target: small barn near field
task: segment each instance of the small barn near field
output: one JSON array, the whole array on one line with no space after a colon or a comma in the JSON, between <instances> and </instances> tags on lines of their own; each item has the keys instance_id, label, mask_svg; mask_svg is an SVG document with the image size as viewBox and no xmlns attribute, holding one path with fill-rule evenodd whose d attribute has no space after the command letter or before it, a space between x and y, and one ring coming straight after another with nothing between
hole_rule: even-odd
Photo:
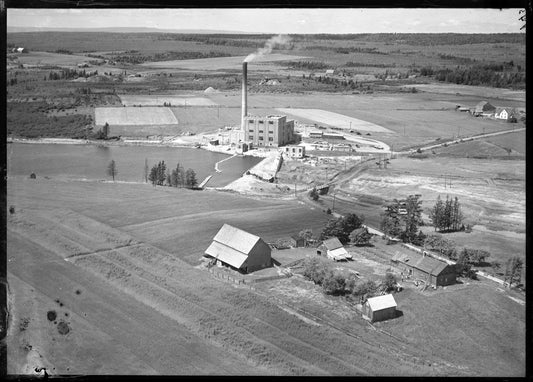
<instances>
[{"instance_id":1,"label":"small barn near field","mask_svg":"<svg viewBox=\"0 0 533 382\"><path fill-rule=\"evenodd\" d=\"M321 254L321 255L325 254L329 258L338 261L349 259L353 258L346 250L340 241L337 237L333 237L326 240L324 240L317 250L317 254Z\"/></svg>"},{"instance_id":2,"label":"small barn near field","mask_svg":"<svg viewBox=\"0 0 533 382\"><path fill-rule=\"evenodd\" d=\"M411 277L413 279L422 279L427 285L444 286L454 284L456 281L456 267L447 263L429 256L412 253L408 254L396 254L391 260L407 277Z\"/></svg>"},{"instance_id":3,"label":"small barn near field","mask_svg":"<svg viewBox=\"0 0 533 382\"><path fill-rule=\"evenodd\" d=\"M220 264L225 265L244 273L248 273L272 266L271 249L261 238L225 223L213 239L213 241L205 252L204 256L208 258L214 259Z\"/></svg>"},{"instance_id":4,"label":"small barn near field","mask_svg":"<svg viewBox=\"0 0 533 382\"><path fill-rule=\"evenodd\" d=\"M294 248L300 247L304 247L306 246L306 242L305 238L295 234L295 235L290 236L289 241L292 247L296 247Z\"/></svg>"},{"instance_id":5,"label":"small barn near field","mask_svg":"<svg viewBox=\"0 0 533 382\"><path fill-rule=\"evenodd\" d=\"M362 307L362 311L363 317L371 322L382 321L394 318L396 317L396 309L397 305L395 300L392 294L387 294L385 295L369 298L365 302Z\"/></svg>"}]
</instances>

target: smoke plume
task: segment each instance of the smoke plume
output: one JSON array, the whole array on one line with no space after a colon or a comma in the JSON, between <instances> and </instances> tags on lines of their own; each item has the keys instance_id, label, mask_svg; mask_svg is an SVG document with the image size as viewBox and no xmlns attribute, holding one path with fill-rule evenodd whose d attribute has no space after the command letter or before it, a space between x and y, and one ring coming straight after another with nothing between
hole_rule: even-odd
<instances>
[{"instance_id":1,"label":"smoke plume","mask_svg":"<svg viewBox=\"0 0 533 382\"><path fill-rule=\"evenodd\" d=\"M255 52L249 55L245 58L244 62L249 62L253 61L256 57L263 56L271 53L274 48L279 45L287 45L292 39L288 36L280 34L271 38L266 42L264 47L259 49Z\"/></svg>"}]
</instances>

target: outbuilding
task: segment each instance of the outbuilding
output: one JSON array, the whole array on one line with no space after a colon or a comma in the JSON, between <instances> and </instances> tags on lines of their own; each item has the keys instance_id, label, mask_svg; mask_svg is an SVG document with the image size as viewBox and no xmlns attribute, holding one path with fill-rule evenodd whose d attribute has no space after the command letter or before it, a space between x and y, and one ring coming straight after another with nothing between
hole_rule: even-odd
<instances>
[{"instance_id":1,"label":"outbuilding","mask_svg":"<svg viewBox=\"0 0 533 382\"><path fill-rule=\"evenodd\" d=\"M326 240L324 240L317 250L317 254L325 254L329 258L335 261L339 261L344 260L351 259L352 257L346 250L340 241L337 237L333 237Z\"/></svg>"},{"instance_id":2,"label":"outbuilding","mask_svg":"<svg viewBox=\"0 0 533 382\"><path fill-rule=\"evenodd\" d=\"M243 273L248 273L272 266L271 249L261 238L238 228L232 226L228 224L224 224L213 239L213 241L205 252L204 257L215 259L218 264L228 266Z\"/></svg>"},{"instance_id":3,"label":"outbuilding","mask_svg":"<svg viewBox=\"0 0 533 382\"><path fill-rule=\"evenodd\" d=\"M289 241L292 247L305 247L306 243L306 242L305 238L295 234L295 235L290 236L290 237Z\"/></svg>"},{"instance_id":4,"label":"outbuilding","mask_svg":"<svg viewBox=\"0 0 533 382\"><path fill-rule=\"evenodd\" d=\"M392 294L386 294L380 296L369 298L365 302L362 307L362 311L363 317L371 322L382 321L394 318L396 317L396 312L397 304Z\"/></svg>"},{"instance_id":5,"label":"outbuilding","mask_svg":"<svg viewBox=\"0 0 533 382\"><path fill-rule=\"evenodd\" d=\"M477 104L475 108L474 113L475 116L488 115L493 114L495 109L496 109L493 105L486 101L482 101Z\"/></svg>"},{"instance_id":6,"label":"outbuilding","mask_svg":"<svg viewBox=\"0 0 533 382\"><path fill-rule=\"evenodd\" d=\"M407 277L413 279L420 279L429 285L440 286L444 286L454 284L456 281L456 267L445 262L427 255L422 255L412 252L414 253L406 254L399 253L392 258L391 261L396 264L405 275Z\"/></svg>"}]
</instances>

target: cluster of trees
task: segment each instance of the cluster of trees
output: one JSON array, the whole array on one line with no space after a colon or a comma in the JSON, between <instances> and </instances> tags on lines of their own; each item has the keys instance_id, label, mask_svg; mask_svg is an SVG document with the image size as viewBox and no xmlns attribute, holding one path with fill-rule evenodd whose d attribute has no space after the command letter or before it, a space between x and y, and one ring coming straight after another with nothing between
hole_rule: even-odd
<instances>
[{"instance_id":1,"label":"cluster of trees","mask_svg":"<svg viewBox=\"0 0 533 382\"><path fill-rule=\"evenodd\" d=\"M164 106L171 107L171 103L169 102L164 102Z\"/></svg>"},{"instance_id":2,"label":"cluster of trees","mask_svg":"<svg viewBox=\"0 0 533 382\"><path fill-rule=\"evenodd\" d=\"M344 66L349 67L372 67L387 68L394 67L397 65L394 63L365 63L359 62L347 61Z\"/></svg>"},{"instance_id":3,"label":"cluster of trees","mask_svg":"<svg viewBox=\"0 0 533 382\"><path fill-rule=\"evenodd\" d=\"M382 215L380 227L383 232L392 237L399 237L403 242L410 243L417 245L421 245L426 237L419 228L423 223L421 216L422 211L420 195L410 195L406 200L402 201L394 199L392 204L387 205L385 211Z\"/></svg>"},{"instance_id":4,"label":"cluster of trees","mask_svg":"<svg viewBox=\"0 0 533 382\"><path fill-rule=\"evenodd\" d=\"M448 82L458 84L478 86L482 85L496 87L507 87L521 89L525 87L525 71L510 72L512 71L502 72L492 69L488 69L482 66L473 66L466 68L457 67L453 69L444 69L436 70L434 76L435 79L442 82Z\"/></svg>"},{"instance_id":5,"label":"cluster of trees","mask_svg":"<svg viewBox=\"0 0 533 382\"><path fill-rule=\"evenodd\" d=\"M98 71L87 72L84 70L79 70L67 68L63 69L59 72L52 71L49 73L48 80L61 80L65 79L66 80L75 79L80 77L89 78L87 77L98 75Z\"/></svg>"},{"instance_id":6,"label":"cluster of trees","mask_svg":"<svg viewBox=\"0 0 533 382\"><path fill-rule=\"evenodd\" d=\"M338 271L330 269L325 261L315 257L306 259L303 268L303 276L321 286L324 293L331 295L348 295L359 298L364 296L365 298L371 297L381 292L388 292L395 288L397 281L395 276L391 273L387 273L382 281L376 282L371 280L361 281L353 273L347 277Z\"/></svg>"},{"instance_id":7,"label":"cluster of trees","mask_svg":"<svg viewBox=\"0 0 533 382\"><path fill-rule=\"evenodd\" d=\"M322 231L320 235L320 240L324 240L333 237L337 237L342 244L347 244L350 240L350 236L354 230L361 228L364 221L363 217L358 217L355 213L351 213L342 217L330 219Z\"/></svg>"},{"instance_id":8,"label":"cluster of trees","mask_svg":"<svg viewBox=\"0 0 533 382\"><path fill-rule=\"evenodd\" d=\"M18 82L17 78L11 78L7 83L8 86L13 86L17 84Z\"/></svg>"},{"instance_id":9,"label":"cluster of trees","mask_svg":"<svg viewBox=\"0 0 533 382\"><path fill-rule=\"evenodd\" d=\"M292 68L299 69L317 70L330 68L330 65L327 64L323 62L313 61L279 61L278 63L279 65L288 66Z\"/></svg>"},{"instance_id":10,"label":"cluster of trees","mask_svg":"<svg viewBox=\"0 0 533 382\"><path fill-rule=\"evenodd\" d=\"M450 232L464 229L463 221L464 217L461 211L461 207L457 197L455 197L452 201L447 194L445 203L442 201L439 195L435 204L430 213L430 217L432 220L435 230Z\"/></svg>"},{"instance_id":11,"label":"cluster of trees","mask_svg":"<svg viewBox=\"0 0 533 382\"><path fill-rule=\"evenodd\" d=\"M211 51L207 52L193 51L170 51L148 55L142 54L137 51L129 51L122 54L114 55L110 57L111 60L123 64L140 64L149 61L185 60L190 59L197 59L217 57L224 57L231 56L231 54L224 52Z\"/></svg>"},{"instance_id":12,"label":"cluster of trees","mask_svg":"<svg viewBox=\"0 0 533 382\"><path fill-rule=\"evenodd\" d=\"M186 170L178 163L175 169L169 172L164 161L161 161L152 167L148 175L148 166L146 161L145 164L145 180L149 180L154 186L159 185L166 185L170 187L180 187L193 188L197 187L198 183L195 171L190 168Z\"/></svg>"},{"instance_id":13,"label":"cluster of trees","mask_svg":"<svg viewBox=\"0 0 533 382\"><path fill-rule=\"evenodd\" d=\"M88 129L92 123L92 117L84 114L80 114L53 116L47 116L44 111L54 108L45 102L6 102L6 125L7 133L15 136L28 138L49 137L82 138L86 138Z\"/></svg>"},{"instance_id":14,"label":"cluster of trees","mask_svg":"<svg viewBox=\"0 0 533 382\"><path fill-rule=\"evenodd\" d=\"M522 271L524 264L523 259L517 256L515 256L508 260L506 264L506 268L504 274L504 281L508 283L510 286L515 285L521 285L521 277Z\"/></svg>"},{"instance_id":15,"label":"cluster of trees","mask_svg":"<svg viewBox=\"0 0 533 382\"><path fill-rule=\"evenodd\" d=\"M215 45L230 46L250 48L259 48L264 46L264 41L273 36L263 35L235 35L213 34L208 35L192 34L158 34L157 39L160 40L169 40L192 41L208 45ZM249 41L255 39L259 40L261 41Z\"/></svg>"}]
</instances>

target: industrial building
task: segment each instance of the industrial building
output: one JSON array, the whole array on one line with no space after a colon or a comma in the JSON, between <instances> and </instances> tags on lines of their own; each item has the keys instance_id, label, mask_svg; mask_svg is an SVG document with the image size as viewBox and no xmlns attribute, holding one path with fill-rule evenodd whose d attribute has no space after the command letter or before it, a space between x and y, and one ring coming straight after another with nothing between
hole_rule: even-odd
<instances>
[{"instance_id":1,"label":"industrial building","mask_svg":"<svg viewBox=\"0 0 533 382\"><path fill-rule=\"evenodd\" d=\"M277 147L285 145L294 141L295 137L294 132L294 120L287 120L287 116L276 115L262 116L252 116L248 114L247 95L247 62L243 62L242 71L242 95L241 118L241 133L230 137L231 142L237 144L241 142L245 142L251 147Z\"/></svg>"},{"instance_id":2,"label":"industrial building","mask_svg":"<svg viewBox=\"0 0 533 382\"><path fill-rule=\"evenodd\" d=\"M399 253L392 257L391 261L401 270L406 277L413 279L418 279L425 282L427 285L442 286L450 285L456 282L456 267L447 263L427 255L422 255L412 252L414 253L407 254Z\"/></svg>"},{"instance_id":3,"label":"industrial building","mask_svg":"<svg viewBox=\"0 0 533 382\"><path fill-rule=\"evenodd\" d=\"M384 295L370 298L368 298L362 307L362 311L363 317L371 322L382 321L394 318L396 317L396 311L397 305L395 300L392 294L388 294Z\"/></svg>"},{"instance_id":4,"label":"industrial building","mask_svg":"<svg viewBox=\"0 0 533 382\"><path fill-rule=\"evenodd\" d=\"M218 265L228 266L242 273L248 273L272 266L271 249L261 238L228 224L224 224L213 239L213 241L205 252L204 257L215 260Z\"/></svg>"},{"instance_id":5,"label":"industrial building","mask_svg":"<svg viewBox=\"0 0 533 382\"><path fill-rule=\"evenodd\" d=\"M246 116L243 123L244 141L251 142L254 147L277 147L285 145L293 141L294 129L294 120L286 120L286 116L272 115L266 117L250 116Z\"/></svg>"}]
</instances>

